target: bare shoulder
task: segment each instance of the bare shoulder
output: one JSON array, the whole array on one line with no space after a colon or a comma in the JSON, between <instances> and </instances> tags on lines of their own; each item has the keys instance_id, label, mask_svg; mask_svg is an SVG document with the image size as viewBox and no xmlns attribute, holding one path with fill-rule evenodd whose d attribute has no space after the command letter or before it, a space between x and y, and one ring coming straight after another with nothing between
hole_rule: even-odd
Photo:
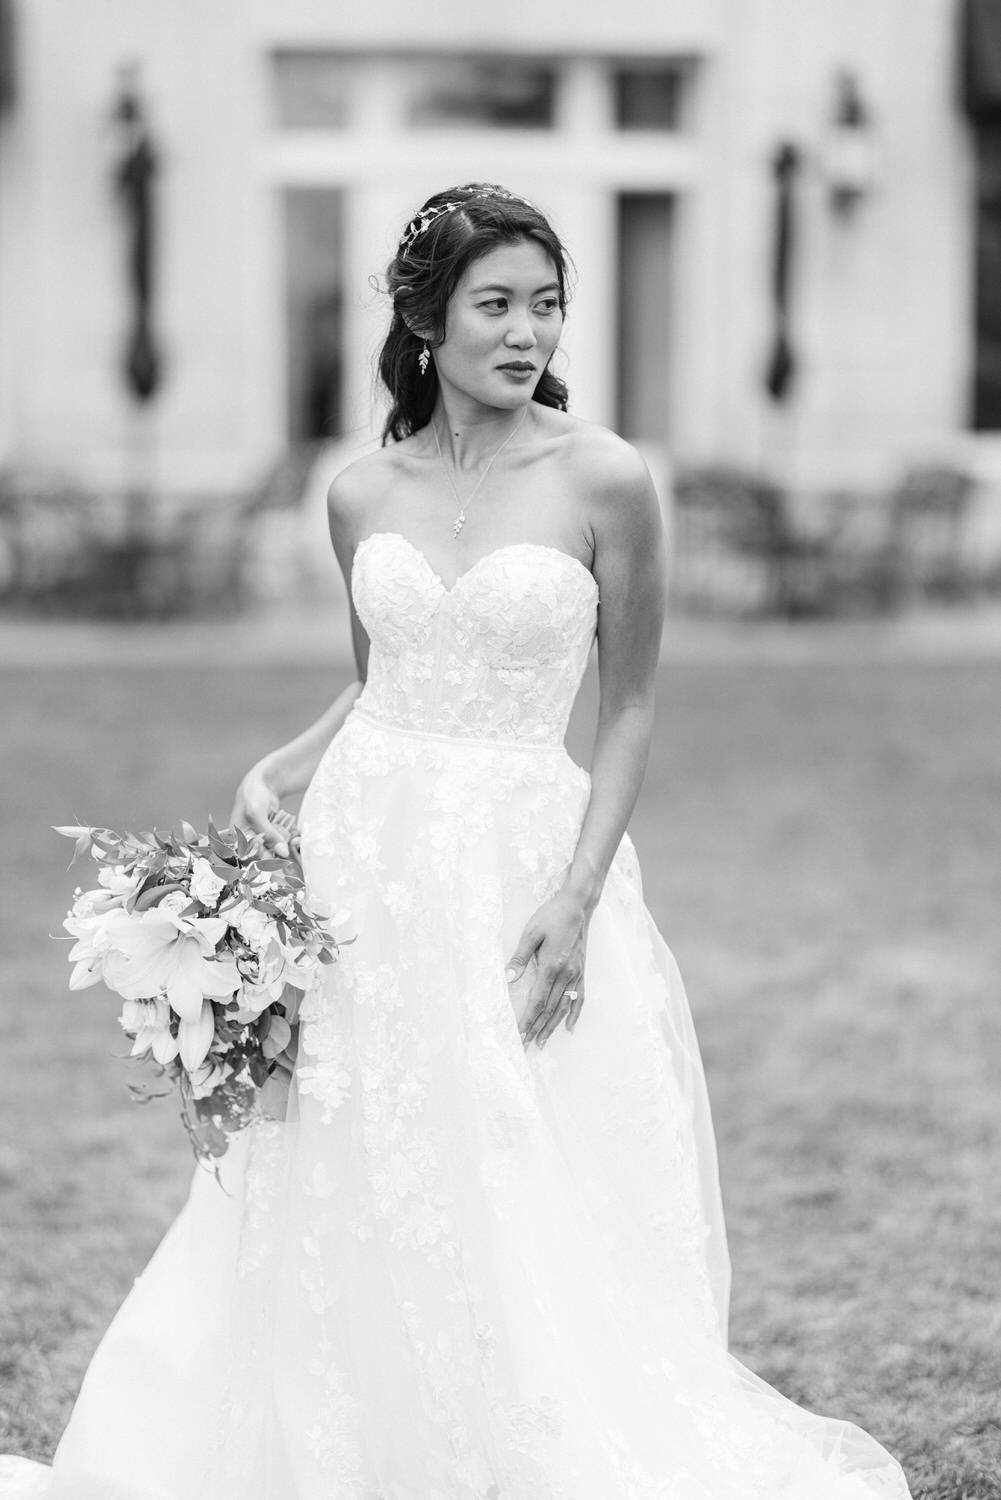
<instances>
[{"instance_id":1,"label":"bare shoulder","mask_svg":"<svg viewBox=\"0 0 1001 1500\"><path fill-rule=\"evenodd\" d=\"M366 454L350 463L335 476L328 489L327 496L328 515L331 527L347 537L357 533L357 528L366 507L389 487L398 476L399 462L393 449L385 448Z\"/></svg>"},{"instance_id":2,"label":"bare shoulder","mask_svg":"<svg viewBox=\"0 0 1001 1500\"><path fill-rule=\"evenodd\" d=\"M612 431L597 424L575 419L566 432L566 455L568 468L593 530L596 544L612 530L623 540L631 536L637 546L658 542L662 528L662 512L654 483L644 458L634 446Z\"/></svg>"}]
</instances>

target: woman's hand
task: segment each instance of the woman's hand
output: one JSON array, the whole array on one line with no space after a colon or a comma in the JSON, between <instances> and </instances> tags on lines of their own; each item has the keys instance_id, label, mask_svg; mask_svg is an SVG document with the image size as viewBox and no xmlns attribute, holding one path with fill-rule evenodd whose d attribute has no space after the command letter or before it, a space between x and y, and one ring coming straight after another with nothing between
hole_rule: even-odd
<instances>
[{"instance_id":1,"label":"woman's hand","mask_svg":"<svg viewBox=\"0 0 1001 1500\"><path fill-rule=\"evenodd\" d=\"M565 1017L568 1031L574 1030L584 1002L583 976L589 915L583 902L565 889L543 904L528 922L506 971L509 984L517 981L533 954L537 961L536 976L520 1026L523 1043L535 1041L542 1047ZM571 1001L566 994L568 990L577 992Z\"/></svg>"},{"instance_id":2,"label":"woman's hand","mask_svg":"<svg viewBox=\"0 0 1001 1500\"><path fill-rule=\"evenodd\" d=\"M279 796L259 763L250 769L238 787L231 816L231 824L263 836L266 844L279 858L288 857L290 830L295 826L290 814L281 809Z\"/></svg>"}]
</instances>

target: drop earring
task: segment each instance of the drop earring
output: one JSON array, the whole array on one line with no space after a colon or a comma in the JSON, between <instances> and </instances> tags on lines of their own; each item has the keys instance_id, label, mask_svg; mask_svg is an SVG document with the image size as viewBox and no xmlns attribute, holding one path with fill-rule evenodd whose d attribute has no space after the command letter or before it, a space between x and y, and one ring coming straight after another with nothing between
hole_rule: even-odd
<instances>
[{"instance_id":1,"label":"drop earring","mask_svg":"<svg viewBox=\"0 0 1001 1500\"><path fill-rule=\"evenodd\" d=\"M426 375L430 359L430 350L427 342L425 341L418 357L418 363L421 376Z\"/></svg>"}]
</instances>

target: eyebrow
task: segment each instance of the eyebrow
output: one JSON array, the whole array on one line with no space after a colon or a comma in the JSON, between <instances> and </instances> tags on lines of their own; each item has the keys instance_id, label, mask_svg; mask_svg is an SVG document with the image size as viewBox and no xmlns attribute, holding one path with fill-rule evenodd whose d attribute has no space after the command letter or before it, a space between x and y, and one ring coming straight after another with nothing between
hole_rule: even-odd
<instances>
[{"instance_id":1,"label":"eyebrow","mask_svg":"<svg viewBox=\"0 0 1001 1500\"><path fill-rule=\"evenodd\" d=\"M511 295L513 289L500 283L491 283L482 285L471 289L470 295L479 295L487 291L495 291ZM535 289L532 295L537 296L544 292L552 291L559 292L559 283L554 281Z\"/></svg>"}]
</instances>

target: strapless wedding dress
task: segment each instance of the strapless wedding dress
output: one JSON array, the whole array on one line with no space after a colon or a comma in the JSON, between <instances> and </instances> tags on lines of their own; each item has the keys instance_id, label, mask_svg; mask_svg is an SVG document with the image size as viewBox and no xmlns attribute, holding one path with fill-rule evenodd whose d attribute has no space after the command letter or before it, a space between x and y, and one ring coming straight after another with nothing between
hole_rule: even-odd
<instances>
[{"instance_id":1,"label":"strapless wedding dress","mask_svg":"<svg viewBox=\"0 0 1001 1500\"><path fill-rule=\"evenodd\" d=\"M190 1198L97 1349L52 1469L14 1462L0 1481L1 1500L35 1494L53 1500L907 1500L900 1465L860 1428L799 1409L726 1353L729 1271L709 1107L688 1005L676 966L644 904L634 846L623 837L589 929L585 1006L574 1034L560 1027L543 1050L523 1047L518 1028L533 974L509 987L503 972L528 917L563 881L590 791L588 775L564 751L563 734L595 635L599 589L584 565L554 547L520 543L490 552L448 588L405 537L378 531L357 547L351 589L372 645L367 684L319 767L302 806L303 853L310 887L332 909L348 909L357 935L306 1005L289 1118L247 1131L223 1164L227 1193L197 1171Z\"/></svg>"}]
</instances>

